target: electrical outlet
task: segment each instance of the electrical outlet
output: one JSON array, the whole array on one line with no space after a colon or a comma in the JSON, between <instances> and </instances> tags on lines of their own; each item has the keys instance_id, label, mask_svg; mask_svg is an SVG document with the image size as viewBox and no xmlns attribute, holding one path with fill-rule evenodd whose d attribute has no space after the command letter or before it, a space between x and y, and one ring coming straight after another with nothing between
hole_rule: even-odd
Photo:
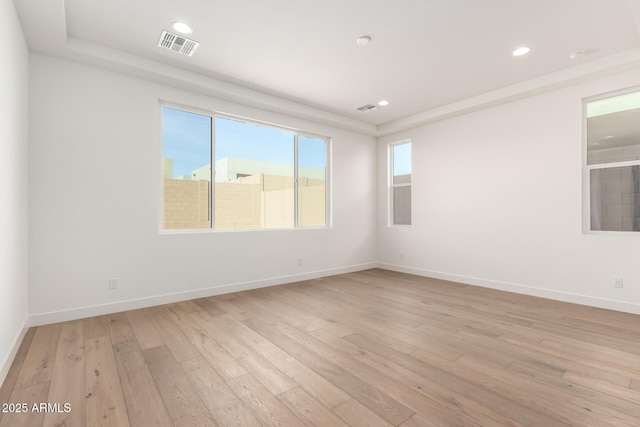
<instances>
[{"instance_id":1,"label":"electrical outlet","mask_svg":"<svg viewBox=\"0 0 640 427\"><path fill-rule=\"evenodd\" d=\"M623 278L621 277L614 277L613 280L613 287L619 288L623 288Z\"/></svg>"},{"instance_id":2,"label":"electrical outlet","mask_svg":"<svg viewBox=\"0 0 640 427\"><path fill-rule=\"evenodd\" d=\"M110 278L108 284L109 282L109 289L114 290L114 289L118 289L118 279L116 278Z\"/></svg>"},{"instance_id":3,"label":"electrical outlet","mask_svg":"<svg viewBox=\"0 0 640 427\"><path fill-rule=\"evenodd\" d=\"M297 264L299 265L303 265L303 258L298 258L297 260Z\"/></svg>"},{"instance_id":4,"label":"electrical outlet","mask_svg":"<svg viewBox=\"0 0 640 427\"><path fill-rule=\"evenodd\" d=\"M399 254L399 258L402 259L404 259L405 256L403 252L400 252Z\"/></svg>"}]
</instances>

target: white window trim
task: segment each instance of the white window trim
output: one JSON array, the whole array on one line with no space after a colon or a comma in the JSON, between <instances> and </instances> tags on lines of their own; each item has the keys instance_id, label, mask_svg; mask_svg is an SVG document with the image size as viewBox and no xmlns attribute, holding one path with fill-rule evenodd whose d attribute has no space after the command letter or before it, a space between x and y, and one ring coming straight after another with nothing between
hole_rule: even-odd
<instances>
[{"instance_id":1,"label":"white window trim","mask_svg":"<svg viewBox=\"0 0 640 427\"><path fill-rule=\"evenodd\" d=\"M631 87L589 97L583 98L582 103L582 167L583 171L582 176L583 189L582 206L583 215L582 228L583 234L615 236L640 236L640 232L634 231L617 231L591 230L591 170L630 166L640 165L640 160L625 161L593 164L588 165L587 124L587 103L640 91L640 86Z\"/></svg>"}]
</instances>

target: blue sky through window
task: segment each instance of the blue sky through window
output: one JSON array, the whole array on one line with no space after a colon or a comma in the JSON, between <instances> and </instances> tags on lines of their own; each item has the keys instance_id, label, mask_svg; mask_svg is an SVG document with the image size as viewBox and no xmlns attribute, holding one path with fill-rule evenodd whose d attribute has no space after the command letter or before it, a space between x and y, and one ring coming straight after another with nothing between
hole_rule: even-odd
<instances>
[{"instance_id":1,"label":"blue sky through window","mask_svg":"<svg viewBox=\"0 0 640 427\"><path fill-rule=\"evenodd\" d=\"M326 142L322 139L302 135L298 137L298 147L299 167L326 168Z\"/></svg>"},{"instance_id":2,"label":"blue sky through window","mask_svg":"<svg viewBox=\"0 0 640 427\"><path fill-rule=\"evenodd\" d=\"M287 131L224 118L215 117L215 160L231 157L262 161L273 163L286 164L293 166L294 156L294 133Z\"/></svg>"},{"instance_id":3,"label":"blue sky through window","mask_svg":"<svg viewBox=\"0 0 640 427\"><path fill-rule=\"evenodd\" d=\"M411 143L402 143L404 144L393 145L393 174L394 176L410 174L412 173L411 168Z\"/></svg>"},{"instance_id":4,"label":"blue sky through window","mask_svg":"<svg viewBox=\"0 0 640 427\"><path fill-rule=\"evenodd\" d=\"M163 158L173 158L173 178L183 175L191 175L191 171L211 163L211 117L164 107L162 110L163 114L162 118Z\"/></svg>"},{"instance_id":5,"label":"blue sky through window","mask_svg":"<svg viewBox=\"0 0 640 427\"><path fill-rule=\"evenodd\" d=\"M258 125L219 117L215 117L215 160L227 157L234 157L283 164L293 165L293 149L294 133L290 131ZM163 157L173 159L173 177L190 174L194 170L211 163L211 117L170 108L162 107L163 129ZM299 136L299 166L322 168L326 168L326 145L324 140L305 136Z\"/></svg>"}]
</instances>

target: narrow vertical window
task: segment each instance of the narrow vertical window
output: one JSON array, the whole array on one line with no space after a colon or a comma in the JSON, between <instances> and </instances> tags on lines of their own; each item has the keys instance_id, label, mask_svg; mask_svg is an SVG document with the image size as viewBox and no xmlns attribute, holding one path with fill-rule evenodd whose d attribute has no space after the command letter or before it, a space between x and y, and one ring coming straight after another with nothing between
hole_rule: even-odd
<instances>
[{"instance_id":1,"label":"narrow vertical window","mask_svg":"<svg viewBox=\"0 0 640 427\"><path fill-rule=\"evenodd\" d=\"M640 231L640 92L636 91L591 100L585 103L586 123L586 166L585 185L588 189L588 207L587 229L593 231L605 231L636 232Z\"/></svg>"},{"instance_id":2,"label":"narrow vertical window","mask_svg":"<svg viewBox=\"0 0 640 427\"><path fill-rule=\"evenodd\" d=\"M412 172L411 161L411 142L402 142L390 145L390 204L391 224L396 225L411 225L411 176Z\"/></svg>"},{"instance_id":3,"label":"narrow vertical window","mask_svg":"<svg viewBox=\"0 0 640 427\"><path fill-rule=\"evenodd\" d=\"M211 117L169 108L162 107L162 207L163 229L195 229L211 227L211 121Z\"/></svg>"},{"instance_id":4,"label":"narrow vertical window","mask_svg":"<svg viewBox=\"0 0 640 427\"><path fill-rule=\"evenodd\" d=\"M322 226L326 225L326 155L327 145L324 139L301 135L298 139L297 149L298 159L298 208L297 213L299 226Z\"/></svg>"}]
</instances>

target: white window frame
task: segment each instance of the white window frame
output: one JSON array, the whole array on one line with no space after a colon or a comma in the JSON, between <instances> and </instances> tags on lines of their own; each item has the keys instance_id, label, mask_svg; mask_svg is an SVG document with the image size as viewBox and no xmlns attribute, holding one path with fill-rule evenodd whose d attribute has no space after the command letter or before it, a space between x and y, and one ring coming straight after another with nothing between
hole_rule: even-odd
<instances>
[{"instance_id":1,"label":"white window frame","mask_svg":"<svg viewBox=\"0 0 640 427\"><path fill-rule=\"evenodd\" d=\"M221 112L192 107L160 100L159 105L160 127L159 163L160 167L159 211L159 234L219 233L248 232L262 232L319 229L328 229L333 227L333 219L331 205L332 198L331 177L332 166L331 155L332 138L294 128ZM293 227L283 228L260 228L229 230L219 230L215 228L215 118L222 118L290 132L294 135L294 223ZM162 114L163 108L175 109L189 113L207 116L211 118L211 175L210 196L211 200L210 211L211 224L210 228L172 229L163 229L163 195L162 164L163 152L162 129ZM306 226L299 224L298 191L298 138L301 136L318 139L325 141L325 224Z\"/></svg>"},{"instance_id":2,"label":"white window frame","mask_svg":"<svg viewBox=\"0 0 640 427\"><path fill-rule=\"evenodd\" d=\"M589 97L582 99L582 146L583 158L582 162L583 166L583 224L582 228L583 234L606 235L640 236L640 232L634 231L618 231L596 230L591 230L591 170L606 169L620 167L640 165L640 160L623 161L593 164L588 164L587 105L592 102L640 91L640 86L635 86Z\"/></svg>"},{"instance_id":3,"label":"white window frame","mask_svg":"<svg viewBox=\"0 0 640 427\"><path fill-rule=\"evenodd\" d=\"M294 139L294 202L295 206L294 219L294 228L300 229L331 228L332 220L330 206L330 168L331 139L332 138L304 131L292 130L295 136ZM316 139L320 139L325 141L325 226L303 226L299 225L298 192L298 170L299 166L298 157L298 141L300 136ZM288 128L276 127L280 129L286 129Z\"/></svg>"},{"instance_id":4,"label":"white window frame","mask_svg":"<svg viewBox=\"0 0 640 427\"><path fill-rule=\"evenodd\" d=\"M402 187L410 187L410 191L412 194L413 174L413 145L411 139L408 139L399 141L388 144L388 156L387 154L388 162L388 171L387 175L388 185L388 227L396 227L407 228L412 226L413 222L413 197L411 197L410 208L411 220L411 224L395 224L395 215L394 208L395 204L394 195L394 189ZM395 184L393 181L394 173L394 147L397 146L407 144L411 144L412 151L411 156L411 182Z\"/></svg>"}]
</instances>

